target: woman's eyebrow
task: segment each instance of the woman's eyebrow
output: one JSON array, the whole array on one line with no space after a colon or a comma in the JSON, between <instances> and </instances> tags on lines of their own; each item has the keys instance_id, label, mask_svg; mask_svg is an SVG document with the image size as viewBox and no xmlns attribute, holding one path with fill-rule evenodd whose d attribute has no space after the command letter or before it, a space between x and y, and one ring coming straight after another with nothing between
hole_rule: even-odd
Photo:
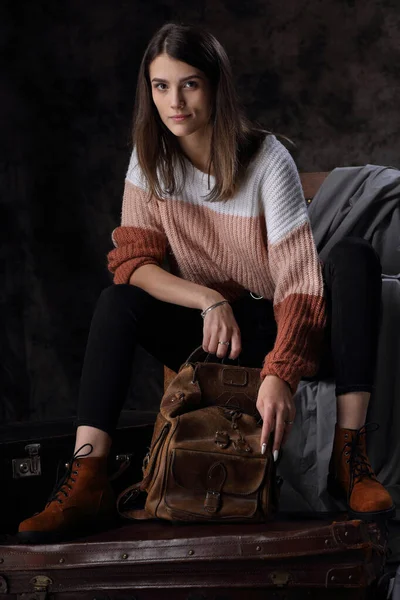
<instances>
[{"instance_id":1,"label":"woman's eyebrow","mask_svg":"<svg viewBox=\"0 0 400 600\"><path fill-rule=\"evenodd\" d=\"M192 79L196 78L201 79L201 76L196 74L194 74L183 78L179 80L180 83L190 79ZM153 77L152 82L164 83L168 83L168 81L164 79L158 78L154 78Z\"/></svg>"}]
</instances>

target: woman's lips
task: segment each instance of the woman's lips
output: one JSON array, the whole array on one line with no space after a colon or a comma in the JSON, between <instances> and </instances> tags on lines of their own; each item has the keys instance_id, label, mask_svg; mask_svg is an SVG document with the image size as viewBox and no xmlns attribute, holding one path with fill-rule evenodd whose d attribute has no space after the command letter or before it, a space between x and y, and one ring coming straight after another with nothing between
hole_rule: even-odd
<instances>
[{"instance_id":1,"label":"woman's lips","mask_svg":"<svg viewBox=\"0 0 400 600\"><path fill-rule=\"evenodd\" d=\"M170 117L176 122L180 122L184 121L190 117L190 115L179 115L181 116L176 116Z\"/></svg>"}]
</instances>

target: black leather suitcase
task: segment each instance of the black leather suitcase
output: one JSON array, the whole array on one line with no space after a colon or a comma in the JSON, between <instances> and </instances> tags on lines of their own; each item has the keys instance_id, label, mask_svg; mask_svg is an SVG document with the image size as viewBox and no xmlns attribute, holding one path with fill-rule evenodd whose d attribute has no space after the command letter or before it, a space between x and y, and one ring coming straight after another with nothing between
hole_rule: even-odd
<instances>
[{"instance_id":1,"label":"black leather suitcase","mask_svg":"<svg viewBox=\"0 0 400 600\"><path fill-rule=\"evenodd\" d=\"M8 424L0 429L0 480L2 484L2 492L0 496L0 535L15 533L20 521L43 508L57 481L63 473L66 463L70 460L74 448L75 432L73 420L64 419L53 422ZM122 475L114 479L113 485L117 494L134 481L140 480L142 475L142 462L151 439L156 413L136 410L123 411L113 442L109 467L110 477L118 472Z\"/></svg>"},{"instance_id":2,"label":"black leather suitcase","mask_svg":"<svg viewBox=\"0 0 400 600\"><path fill-rule=\"evenodd\" d=\"M386 593L379 593L379 582L385 557L386 539L378 527L355 521L324 522L320 521L275 521L264 524L186 524L174 525L168 522L128 522L113 530L71 543L37 546L0 545L0 598L7 600L199 600L258 600L270 598L384 598Z\"/></svg>"}]
</instances>

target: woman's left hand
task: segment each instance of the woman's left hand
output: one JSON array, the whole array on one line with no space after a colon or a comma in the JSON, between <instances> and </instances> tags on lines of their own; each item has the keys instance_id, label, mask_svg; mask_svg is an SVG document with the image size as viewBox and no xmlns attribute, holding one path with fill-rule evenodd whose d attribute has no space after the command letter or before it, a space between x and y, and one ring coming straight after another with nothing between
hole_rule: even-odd
<instances>
[{"instance_id":1,"label":"woman's left hand","mask_svg":"<svg viewBox=\"0 0 400 600\"><path fill-rule=\"evenodd\" d=\"M291 430L295 417L296 411L292 393L286 382L274 375L267 375L264 379L259 389L256 406L263 420L263 424L261 436L261 452L264 444L267 445L271 432L275 431L274 437L273 450L274 460L276 460L282 443L285 441Z\"/></svg>"}]
</instances>

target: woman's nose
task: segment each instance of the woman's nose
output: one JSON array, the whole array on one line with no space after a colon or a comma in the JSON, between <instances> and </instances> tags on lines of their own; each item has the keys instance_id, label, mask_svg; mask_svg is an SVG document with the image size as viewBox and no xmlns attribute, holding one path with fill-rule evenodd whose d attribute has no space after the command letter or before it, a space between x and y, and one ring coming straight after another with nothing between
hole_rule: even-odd
<instances>
[{"instance_id":1,"label":"woman's nose","mask_svg":"<svg viewBox=\"0 0 400 600\"><path fill-rule=\"evenodd\" d=\"M182 107L184 104L184 100L182 94L179 92L172 92L171 103L171 108L176 109Z\"/></svg>"}]
</instances>

